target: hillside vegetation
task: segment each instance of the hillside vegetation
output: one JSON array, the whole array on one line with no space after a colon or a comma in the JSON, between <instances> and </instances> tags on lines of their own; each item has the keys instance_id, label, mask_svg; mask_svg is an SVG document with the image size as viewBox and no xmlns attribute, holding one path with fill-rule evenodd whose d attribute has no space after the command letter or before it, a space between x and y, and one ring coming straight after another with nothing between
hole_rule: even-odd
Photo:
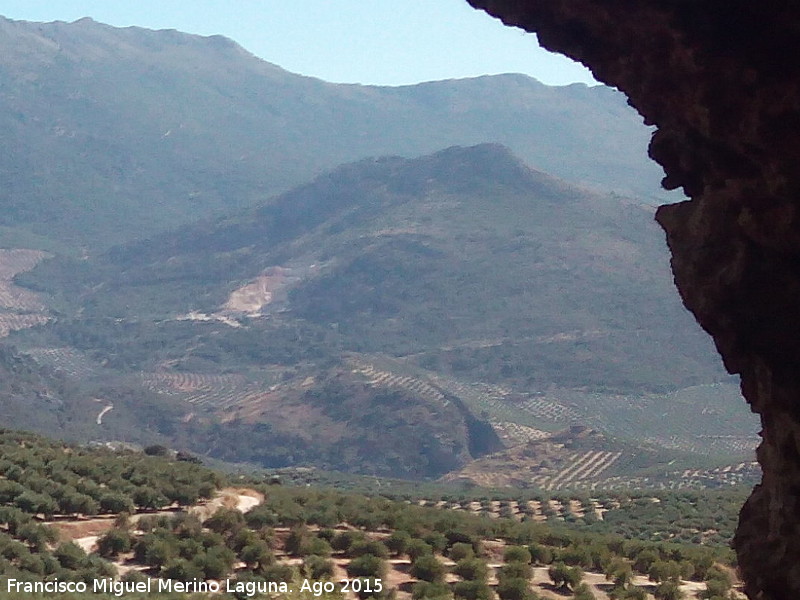
<instances>
[{"instance_id":1,"label":"hillside vegetation","mask_svg":"<svg viewBox=\"0 0 800 600\"><path fill-rule=\"evenodd\" d=\"M581 85L552 88L517 74L398 87L338 85L290 73L255 57L228 39L130 27L119 29L85 19L72 23L30 23L0 19L0 136L13 151L0 156L0 237L6 245L78 252L81 247L92 251L217 213L253 205L344 162L385 154L415 156L456 144L468 145L489 141L506 143L533 165L569 179L650 196L658 194L659 169L645 157L649 131L626 105L622 95L602 86L591 88Z\"/></svg>"},{"instance_id":2,"label":"hillside vegetation","mask_svg":"<svg viewBox=\"0 0 800 600\"><path fill-rule=\"evenodd\" d=\"M728 462L745 460L754 445L753 427L732 386L707 386L727 381L706 340L681 307L668 282L665 251L643 206L619 197L597 195L531 169L500 145L448 149L419 159L383 158L349 164L251 210L116 248L94 259L52 259L16 279L44 295L55 309L50 323L13 335L13 341L45 363L68 351L93 363L95 381L109 379L161 399L174 416L161 426L177 445L224 460L252 462L271 467L312 464L323 468L410 477L438 476L502 448L497 435L508 422L553 432L581 422L635 443L712 455ZM678 455L633 451L653 459L634 468L665 464ZM684 410L693 403L709 417L686 420ZM654 430L645 416L672 414ZM679 390L702 384L691 400ZM621 448L590 449L618 456Z\"/></svg>"},{"instance_id":3,"label":"hillside vegetation","mask_svg":"<svg viewBox=\"0 0 800 600\"><path fill-rule=\"evenodd\" d=\"M177 460L128 452L115 452L99 448L91 449L70 446L21 432L4 430L0 434L0 533L0 578L49 579L86 581L115 575L116 569L97 555L87 556L81 548L69 540L61 539L57 527L59 518L81 517L150 511L167 507L188 507L203 498L212 497L223 479L220 475L197 465L195 459ZM54 528L42 522L55 522Z\"/></svg>"},{"instance_id":4,"label":"hillside vegetation","mask_svg":"<svg viewBox=\"0 0 800 600\"><path fill-rule=\"evenodd\" d=\"M190 597L255 597L247 586L270 581L298 591L303 581L330 581L342 598L437 598L527 600L559 594L585 598L607 593L613 598L645 598L648 591L665 600L665 588L680 588L692 597L729 598L731 551L718 547L628 540L612 535L592 533L588 516L576 517L570 525L550 526L525 518L477 516L469 511L426 508L376 495L370 497L315 488L260 484L239 478L255 487L246 506L228 506L210 501L225 479L198 465L189 456L170 458L166 448L153 446L144 454L72 447L19 432L0 432L3 457L0 467L0 516L5 530L0 535L0 581L7 589L7 580L81 582L116 579L121 584L133 584L151 579L201 583L218 581L231 595L203 594ZM629 505L654 507L639 511L638 518L658 524L659 505L646 498ZM102 525L99 535L80 538L79 530ZM687 513L686 508L666 497L674 514ZM706 515L710 509L696 498L692 502ZM362 581L343 590L342 579ZM298 597L280 587L280 596ZM698 597L704 586L712 593ZM107 518L86 519L99 513Z\"/></svg>"},{"instance_id":5,"label":"hillside vegetation","mask_svg":"<svg viewBox=\"0 0 800 600\"><path fill-rule=\"evenodd\" d=\"M677 489L734 484L751 478L756 425L703 335L672 290L662 235L651 220L655 169L641 151L649 133L608 88L550 87L513 75L392 88L335 85L286 72L250 55L229 39L132 28L118 29L93 22L34 24L0 19L0 134L16 149L0 158L0 332L12 345L1 350L0 410L8 423L75 440L112 440L143 445L163 443L214 459L273 468L303 467L415 479L451 478L467 484L557 489L617 489L632 485ZM561 431L596 431L578 443Z\"/></svg>"},{"instance_id":6,"label":"hillside vegetation","mask_svg":"<svg viewBox=\"0 0 800 600\"><path fill-rule=\"evenodd\" d=\"M18 280L69 301L79 320L66 311L52 330L64 340L84 350L98 349L122 368L146 368L163 360L186 360L186 346L220 366L244 362L290 364L329 354L332 348L407 357L412 364L447 373L468 374L474 380L520 382L531 388L557 386L667 391L723 378L707 341L682 308L669 283L666 252L647 209L623 199L596 195L525 167L502 146L486 145L453 149L413 160L394 158L365 161L342 167L244 214L198 225L112 250L92 261L51 261ZM231 293L277 267L289 273L256 311L224 309ZM169 346L153 354L150 347L159 337L171 339ZM183 315L211 315L199 324ZM215 330L214 338L196 335L204 329ZM221 313L237 320L232 324L219 319Z\"/></svg>"}]
</instances>

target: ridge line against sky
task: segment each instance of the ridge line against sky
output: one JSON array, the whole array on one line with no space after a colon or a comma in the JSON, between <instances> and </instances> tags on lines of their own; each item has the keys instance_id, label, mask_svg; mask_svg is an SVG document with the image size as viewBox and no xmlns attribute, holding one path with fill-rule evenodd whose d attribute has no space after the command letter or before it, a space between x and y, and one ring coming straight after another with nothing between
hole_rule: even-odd
<instances>
[{"instance_id":1,"label":"ridge line against sky","mask_svg":"<svg viewBox=\"0 0 800 600\"><path fill-rule=\"evenodd\" d=\"M535 36L503 25L483 12L474 10L463 0L294 0L287 2L272 0L195 0L189 9L184 2L165 0L114 1L102 0L5 0L0 6L0 14L14 20L41 21L73 21L86 17L117 27L138 26L153 29L172 29L202 35L220 34L232 39L257 56L292 72L317 77L334 83L357 83L377 85L405 85L427 81L514 72L529 75L549 85L564 85L577 82L596 85L588 69L562 56L550 53L539 47Z\"/></svg>"}]
</instances>

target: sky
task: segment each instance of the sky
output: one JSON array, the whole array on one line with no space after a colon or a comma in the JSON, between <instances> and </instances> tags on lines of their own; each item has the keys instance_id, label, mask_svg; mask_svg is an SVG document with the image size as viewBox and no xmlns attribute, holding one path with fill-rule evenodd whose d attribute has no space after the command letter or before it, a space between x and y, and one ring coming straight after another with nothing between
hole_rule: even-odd
<instances>
[{"instance_id":1,"label":"sky","mask_svg":"<svg viewBox=\"0 0 800 600\"><path fill-rule=\"evenodd\" d=\"M203 35L221 34L233 39L253 54L293 72L318 77L331 82L385 85L402 85L434 80L513 72L528 74L549 85L564 85L576 82L595 84L590 72L580 65L562 56L550 53L539 47L535 36L503 25L483 12L474 10L463 0L192 0L0 0L0 14L11 19L34 21L73 21L87 16L101 22L120 27L133 25L155 29L173 29Z\"/></svg>"}]
</instances>

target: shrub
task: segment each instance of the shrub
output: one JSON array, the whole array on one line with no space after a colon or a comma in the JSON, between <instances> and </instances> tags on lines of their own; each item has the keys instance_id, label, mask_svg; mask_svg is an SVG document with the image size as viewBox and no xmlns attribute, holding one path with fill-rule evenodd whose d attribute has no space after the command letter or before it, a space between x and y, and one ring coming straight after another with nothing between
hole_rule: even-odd
<instances>
[{"instance_id":1,"label":"shrub","mask_svg":"<svg viewBox=\"0 0 800 600\"><path fill-rule=\"evenodd\" d=\"M236 558L234 553L226 547L222 546L215 546L207 549L205 553L197 556L193 561L199 568L201 568L206 579L221 579L230 571Z\"/></svg>"},{"instance_id":2,"label":"shrub","mask_svg":"<svg viewBox=\"0 0 800 600\"><path fill-rule=\"evenodd\" d=\"M53 551L53 555L62 567L66 569L73 570L78 569L87 557L82 548L73 542L68 542L60 545Z\"/></svg>"},{"instance_id":3,"label":"shrub","mask_svg":"<svg viewBox=\"0 0 800 600\"><path fill-rule=\"evenodd\" d=\"M536 543L528 545L528 550L531 556L532 562L539 565L546 565L552 563L553 559L553 552L547 547Z\"/></svg>"},{"instance_id":4,"label":"shrub","mask_svg":"<svg viewBox=\"0 0 800 600\"><path fill-rule=\"evenodd\" d=\"M363 539L354 541L347 552L347 555L351 557L356 557L368 554L382 558L388 558L389 554L389 551L386 545L379 541L367 539Z\"/></svg>"},{"instance_id":5,"label":"shrub","mask_svg":"<svg viewBox=\"0 0 800 600\"><path fill-rule=\"evenodd\" d=\"M610 563L608 564L605 573L606 579L612 581L615 587L623 588L629 584L632 578L632 570L630 565L621 559L615 559Z\"/></svg>"},{"instance_id":6,"label":"shrub","mask_svg":"<svg viewBox=\"0 0 800 600\"><path fill-rule=\"evenodd\" d=\"M434 583L443 581L446 570L443 564L433 555L423 555L413 562L409 573L414 577L418 579Z\"/></svg>"},{"instance_id":7,"label":"shrub","mask_svg":"<svg viewBox=\"0 0 800 600\"><path fill-rule=\"evenodd\" d=\"M103 557L108 558L116 557L121 553L130 551L132 544L132 535L127 531L115 528L110 530L98 539L98 554Z\"/></svg>"},{"instance_id":8,"label":"shrub","mask_svg":"<svg viewBox=\"0 0 800 600\"><path fill-rule=\"evenodd\" d=\"M330 542L333 550L347 553L354 542L365 539L365 535L363 532L348 530L349 531L344 531L336 535Z\"/></svg>"},{"instance_id":9,"label":"shrub","mask_svg":"<svg viewBox=\"0 0 800 600\"><path fill-rule=\"evenodd\" d=\"M420 581L413 586L412 593L412 600L447 600L453 596L449 586L442 583L433 583L425 581Z\"/></svg>"},{"instance_id":10,"label":"shrub","mask_svg":"<svg viewBox=\"0 0 800 600\"><path fill-rule=\"evenodd\" d=\"M656 588L654 592L654 596L656 600L680 600L684 597L678 583L670 580L661 582Z\"/></svg>"},{"instance_id":11,"label":"shrub","mask_svg":"<svg viewBox=\"0 0 800 600\"><path fill-rule=\"evenodd\" d=\"M506 563L513 562L521 562L527 564L531 563L532 557L530 552L527 548L520 546L508 546L504 552L504 560Z\"/></svg>"},{"instance_id":12,"label":"shrub","mask_svg":"<svg viewBox=\"0 0 800 600\"><path fill-rule=\"evenodd\" d=\"M258 570L258 574L268 581L289 581L293 580L295 573L293 569L289 565L273 564L261 568Z\"/></svg>"},{"instance_id":13,"label":"shrub","mask_svg":"<svg viewBox=\"0 0 800 600\"><path fill-rule=\"evenodd\" d=\"M649 579L655 583L665 582L670 580L679 581L682 573L682 568L680 564L674 561L657 561L650 565L648 572Z\"/></svg>"},{"instance_id":14,"label":"shrub","mask_svg":"<svg viewBox=\"0 0 800 600\"><path fill-rule=\"evenodd\" d=\"M240 559L244 562L247 568L253 570L260 568L266 567L274 562L274 556L266 543L260 540L257 540L252 543L247 545L242 548L239 555Z\"/></svg>"},{"instance_id":15,"label":"shrub","mask_svg":"<svg viewBox=\"0 0 800 600\"><path fill-rule=\"evenodd\" d=\"M334 566L333 562L317 555L309 555L304 560L304 569L307 577L314 580L327 579L332 577L334 573Z\"/></svg>"},{"instance_id":16,"label":"shrub","mask_svg":"<svg viewBox=\"0 0 800 600\"><path fill-rule=\"evenodd\" d=\"M596 600L595 596L592 592L589 586L585 583L581 583L575 588L574 593L573 600Z\"/></svg>"},{"instance_id":17,"label":"shrub","mask_svg":"<svg viewBox=\"0 0 800 600\"><path fill-rule=\"evenodd\" d=\"M647 600L647 594L645 590L640 587L633 586L628 588L616 587L609 592L609 598L612 600Z\"/></svg>"},{"instance_id":18,"label":"shrub","mask_svg":"<svg viewBox=\"0 0 800 600\"><path fill-rule=\"evenodd\" d=\"M148 487L141 487L134 491L132 498L135 505L144 509L156 509L164 507L168 501L166 497L155 489Z\"/></svg>"},{"instance_id":19,"label":"shrub","mask_svg":"<svg viewBox=\"0 0 800 600\"><path fill-rule=\"evenodd\" d=\"M432 532L424 536L423 541L429 545L435 553L443 553L447 547L449 542L447 537L443 534L439 532Z\"/></svg>"},{"instance_id":20,"label":"shrub","mask_svg":"<svg viewBox=\"0 0 800 600\"><path fill-rule=\"evenodd\" d=\"M529 579L532 575L532 567L526 563L518 562L510 562L501 567L498 573L498 580L507 578L512 579Z\"/></svg>"},{"instance_id":21,"label":"shrub","mask_svg":"<svg viewBox=\"0 0 800 600\"><path fill-rule=\"evenodd\" d=\"M286 553L295 556L304 556L309 553L306 551L312 535L309 529L304 525L299 525L292 528L285 542L284 547Z\"/></svg>"},{"instance_id":22,"label":"shrub","mask_svg":"<svg viewBox=\"0 0 800 600\"><path fill-rule=\"evenodd\" d=\"M409 543L411 541L411 537L407 532L400 530L396 530L385 540L385 545L393 555L398 556L405 553Z\"/></svg>"},{"instance_id":23,"label":"shrub","mask_svg":"<svg viewBox=\"0 0 800 600\"><path fill-rule=\"evenodd\" d=\"M474 558L465 558L457 562L453 569L453 573L460 577L464 580L485 582L488 576L488 567L484 560Z\"/></svg>"},{"instance_id":24,"label":"shrub","mask_svg":"<svg viewBox=\"0 0 800 600\"><path fill-rule=\"evenodd\" d=\"M465 600L492 600L493 594L490 587L483 582L473 581L463 581L455 584L453 591L456 598L462 598Z\"/></svg>"},{"instance_id":25,"label":"shrub","mask_svg":"<svg viewBox=\"0 0 800 600\"><path fill-rule=\"evenodd\" d=\"M99 502L100 511L104 513L131 513L135 509L135 505L130 498L122 494L116 493L109 493L101 496Z\"/></svg>"},{"instance_id":26,"label":"shrub","mask_svg":"<svg viewBox=\"0 0 800 600\"><path fill-rule=\"evenodd\" d=\"M352 560L347 567L347 572L350 577L362 577L381 578L385 577L386 569L386 563L380 558L372 555L366 554Z\"/></svg>"},{"instance_id":27,"label":"shrub","mask_svg":"<svg viewBox=\"0 0 800 600\"><path fill-rule=\"evenodd\" d=\"M496 591L501 600L533 600L538 597L530 588L528 579L516 578L503 578L498 584Z\"/></svg>"},{"instance_id":28,"label":"shrub","mask_svg":"<svg viewBox=\"0 0 800 600\"><path fill-rule=\"evenodd\" d=\"M28 523L18 528L17 535L20 540L28 543L32 550L36 552L41 552L45 550L48 543L53 543L57 541L59 536L55 530L48 527L34 523Z\"/></svg>"},{"instance_id":29,"label":"shrub","mask_svg":"<svg viewBox=\"0 0 800 600\"><path fill-rule=\"evenodd\" d=\"M433 549L425 542L419 539L412 539L407 546L406 552L412 562L421 556L433 554Z\"/></svg>"},{"instance_id":30,"label":"shrub","mask_svg":"<svg viewBox=\"0 0 800 600\"><path fill-rule=\"evenodd\" d=\"M563 563L554 563L548 570L548 575L551 579L556 587L569 588L574 589L580 582L583 576L581 569L577 567L569 567Z\"/></svg>"},{"instance_id":31,"label":"shrub","mask_svg":"<svg viewBox=\"0 0 800 600\"><path fill-rule=\"evenodd\" d=\"M463 559L474 558L475 553L472 545L468 543L458 542L451 547L449 553L449 557L456 563Z\"/></svg>"},{"instance_id":32,"label":"shrub","mask_svg":"<svg viewBox=\"0 0 800 600\"><path fill-rule=\"evenodd\" d=\"M220 508L204 523L205 527L217 533L224 534L233 534L240 530L245 525L245 521L244 517L240 511L234 509Z\"/></svg>"},{"instance_id":33,"label":"shrub","mask_svg":"<svg viewBox=\"0 0 800 600\"><path fill-rule=\"evenodd\" d=\"M168 561L162 570L161 575L163 578L183 581L187 581L197 579L202 579L204 574L202 570L194 563L182 558L175 558Z\"/></svg>"},{"instance_id":34,"label":"shrub","mask_svg":"<svg viewBox=\"0 0 800 600\"><path fill-rule=\"evenodd\" d=\"M170 452L168 448L162 445L151 445L144 448L144 454L150 456L154 456L163 457L167 456Z\"/></svg>"}]
</instances>

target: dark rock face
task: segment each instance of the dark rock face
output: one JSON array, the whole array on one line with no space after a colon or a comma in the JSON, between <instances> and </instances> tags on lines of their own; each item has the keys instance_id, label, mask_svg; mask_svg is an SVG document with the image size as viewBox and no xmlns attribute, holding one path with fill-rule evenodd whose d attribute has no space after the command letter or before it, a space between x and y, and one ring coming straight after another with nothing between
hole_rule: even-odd
<instances>
[{"instance_id":1,"label":"dark rock face","mask_svg":"<svg viewBox=\"0 0 800 600\"><path fill-rule=\"evenodd\" d=\"M800 7L794 3L773 1L607 0L468 0L471 4L515 26L537 33L544 47L565 54L589 66L597 78L624 91L646 121L657 126L649 154L665 168L665 188L682 187L691 201L659 208L657 219L667 233L676 283L686 305L714 339L729 372L741 374L743 392L752 409L761 415L764 439L757 454L765 475L742 511L735 543L749 599L771 600L800 598L800 65Z\"/></svg>"}]
</instances>

